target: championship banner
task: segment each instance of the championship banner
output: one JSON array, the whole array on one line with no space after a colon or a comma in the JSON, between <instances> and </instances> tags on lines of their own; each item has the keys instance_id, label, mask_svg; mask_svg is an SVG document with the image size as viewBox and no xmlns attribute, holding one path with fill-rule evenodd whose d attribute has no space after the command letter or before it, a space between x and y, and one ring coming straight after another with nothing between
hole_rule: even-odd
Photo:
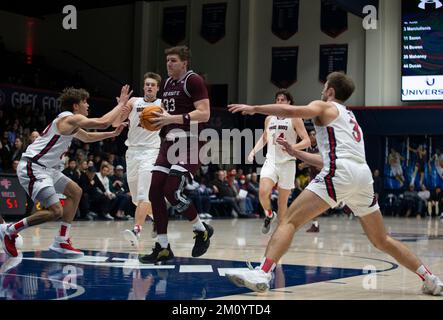
<instances>
[{"instance_id":1,"label":"championship banner","mask_svg":"<svg viewBox=\"0 0 443 320\"><path fill-rule=\"evenodd\" d=\"M204 4L202 8L202 15L201 36L210 43L213 44L217 42L222 39L225 35L225 24L227 7L227 3L214 3L212 4Z\"/></svg>"},{"instance_id":2,"label":"championship banner","mask_svg":"<svg viewBox=\"0 0 443 320\"><path fill-rule=\"evenodd\" d=\"M272 47L272 61L271 82L279 88L288 88L297 81L297 74L298 52L298 47Z\"/></svg>"},{"instance_id":3,"label":"championship banner","mask_svg":"<svg viewBox=\"0 0 443 320\"><path fill-rule=\"evenodd\" d=\"M348 25L347 12L337 5L334 0L321 0L321 28L322 32L323 32L331 37L335 38L348 29Z\"/></svg>"},{"instance_id":4,"label":"championship banner","mask_svg":"<svg viewBox=\"0 0 443 320\"><path fill-rule=\"evenodd\" d=\"M273 33L282 40L286 40L293 36L298 30L299 4L299 0L273 0L272 30Z\"/></svg>"},{"instance_id":5,"label":"championship banner","mask_svg":"<svg viewBox=\"0 0 443 320\"><path fill-rule=\"evenodd\" d=\"M187 6L181 6L179 7L170 7L164 8L163 13L163 18L162 39L168 44L172 46L176 46L185 39L186 33L186 18Z\"/></svg>"},{"instance_id":6,"label":"championship banner","mask_svg":"<svg viewBox=\"0 0 443 320\"><path fill-rule=\"evenodd\" d=\"M330 45L320 45L320 63L319 80L325 84L327 76L331 73L335 71L341 71L345 73L347 72L348 48L348 44L334 44Z\"/></svg>"}]
</instances>

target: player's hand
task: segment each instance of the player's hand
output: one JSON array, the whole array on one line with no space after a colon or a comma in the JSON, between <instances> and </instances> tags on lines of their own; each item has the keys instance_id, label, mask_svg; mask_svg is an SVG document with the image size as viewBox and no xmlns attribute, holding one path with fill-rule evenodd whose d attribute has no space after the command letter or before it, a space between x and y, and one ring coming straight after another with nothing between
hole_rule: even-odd
<instances>
[{"instance_id":1,"label":"player's hand","mask_svg":"<svg viewBox=\"0 0 443 320\"><path fill-rule=\"evenodd\" d=\"M250 163L252 163L254 160L255 155L254 151L251 151L247 158Z\"/></svg>"},{"instance_id":2,"label":"player's hand","mask_svg":"<svg viewBox=\"0 0 443 320\"><path fill-rule=\"evenodd\" d=\"M128 122L124 122L118 126L113 132L113 136L115 137L121 134L121 133L124 129L125 128L128 126Z\"/></svg>"},{"instance_id":3,"label":"player's hand","mask_svg":"<svg viewBox=\"0 0 443 320\"><path fill-rule=\"evenodd\" d=\"M241 104L232 104L228 105L228 108L231 113L237 113L241 112L244 115L254 115L255 113L255 107L253 106Z\"/></svg>"},{"instance_id":4,"label":"player's hand","mask_svg":"<svg viewBox=\"0 0 443 320\"><path fill-rule=\"evenodd\" d=\"M155 125L156 127L160 128L167 125L174 123L176 123L176 118L174 115L170 115L167 111L163 111L162 113L156 112L151 113L153 114L157 117L150 119L151 123Z\"/></svg>"},{"instance_id":5,"label":"player's hand","mask_svg":"<svg viewBox=\"0 0 443 320\"><path fill-rule=\"evenodd\" d=\"M296 157L296 150L293 149L291 144L285 139L281 137L278 137L276 141L278 144L282 146L283 150L284 151L288 153L290 155L294 157Z\"/></svg>"},{"instance_id":6,"label":"player's hand","mask_svg":"<svg viewBox=\"0 0 443 320\"><path fill-rule=\"evenodd\" d=\"M119 98L117 98L117 100L119 104L123 104L123 106L126 106L133 92L134 91L130 90L130 86L128 85L124 85L121 90L121 93Z\"/></svg>"}]
</instances>

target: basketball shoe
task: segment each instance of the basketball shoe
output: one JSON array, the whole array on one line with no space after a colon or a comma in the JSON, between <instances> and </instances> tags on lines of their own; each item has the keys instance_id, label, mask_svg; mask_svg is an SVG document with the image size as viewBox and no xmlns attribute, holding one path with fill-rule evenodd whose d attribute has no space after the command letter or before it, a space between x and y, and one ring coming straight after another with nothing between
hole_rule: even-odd
<instances>
[{"instance_id":1,"label":"basketball shoe","mask_svg":"<svg viewBox=\"0 0 443 320\"><path fill-rule=\"evenodd\" d=\"M2 246L4 250L9 256L13 257L17 257L18 253L16 245L16 239L18 236L17 234L13 235L8 235L7 232L7 227L9 227L5 224L1 224L0 227L0 240L2 244Z\"/></svg>"},{"instance_id":2,"label":"basketball shoe","mask_svg":"<svg viewBox=\"0 0 443 320\"><path fill-rule=\"evenodd\" d=\"M437 276L433 275L427 277L426 278L423 282L422 291L425 295L426 294L437 296L441 295L441 294L443 290L443 283Z\"/></svg>"},{"instance_id":3,"label":"basketball shoe","mask_svg":"<svg viewBox=\"0 0 443 320\"><path fill-rule=\"evenodd\" d=\"M81 251L73 247L70 238L66 238L58 236L56 236L53 243L50 245L49 250L65 255L70 255L77 258L78 257L83 257L84 253Z\"/></svg>"},{"instance_id":4,"label":"basketball shoe","mask_svg":"<svg viewBox=\"0 0 443 320\"><path fill-rule=\"evenodd\" d=\"M127 229L123 231L123 235L125 239L129 242L130 242L131 246L138 247L139 245L140 236L140 232L136 232L135 230L131 230Z\"/></svg>"},{"instance_id":5,"label":"basketball shoe","mask_svg":"<svg viewBox=\"0 0 443 320\"><path fill-rule=\"evenodd\" d=\"M170 247L170 246L169 242L167 248L162 248L159 242L156 242L154 248L151 250L154 250L150 253L152 254L140 255L138 257L139 262L146 264L155 263L163 261L166 261L174 258L174 255Z\"/></svg>"},{"instance_id":6,"label":"basketball shoe","mask_svg":"<svg viewBox=\"0 0 443 320\"><path fill-rule=\"evenodd\" d=\"M271 273L267 273L262 270L257 268L258 269L226 272L225 276L234 284L239 287L246 287L256 292L266 292L270 287L270 282L272 278Z\"/></svg>"},{"instance_id":7,"label":"basketball shoe","mask_svg":"<svg viewBox=\"0 0 443 320\"><path fill-rule=\"evenodd\" d=\"M195 230L193 231L195 235L194 237L195 241L194 248L193 246L192 253L192 257L198 257L204 254L208 249L210 245L210 239L213 235L214 231L213 227L209 225L204 222L201 223L205 226L206 231L199 231Z\"/></svg>"},{"instance_id":8,"label":"basketball shoe","mask_svg":"<svg viewBox=\"0 0 443 320\"><path fill-rule=\"evenodd\" d=\"M270 231L271 224L273 220L276 216L276 214L273 210L272 215L272 217L267 216L264 219L262 230L263 235L264 234L268 234Z\"/></svg>"}]
</instances>

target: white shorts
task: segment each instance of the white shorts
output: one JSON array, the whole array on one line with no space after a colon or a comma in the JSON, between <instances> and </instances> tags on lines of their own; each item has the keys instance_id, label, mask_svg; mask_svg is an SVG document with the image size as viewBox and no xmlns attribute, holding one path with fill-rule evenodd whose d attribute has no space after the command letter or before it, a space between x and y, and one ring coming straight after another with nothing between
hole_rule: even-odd
<instances>
[{"instance_id":1,"label":"white shorts","mask_svg":"<svg viewBox=\"0 0 443 320\"><path fill-rule=\"evenodd\" d=\"M66 176L60 171L56 169L43 167L26 159L22 159L19 163L17 169L17 175L21 185L34 202L38 200L44 207L48 207L58 202L60 197L56 194L63 194L67 185L72 180Z\"/></svg>"},{"instance_id":2,"label":"white shorts","mask_svg":"<svg viewBox=\"0 0 443 320\"><path fill-rule=\"evenodd\" d=\"M266 159L260 173L260 178L268 178L277 183L279 188L290 190L295 187L296 163L295 161L289 161L281 163L274 163L270 160Z\"/></svg>"},{"instance_id":3,"label":"white shorts","mask_svg":"<svg viewBox=\"0 0 443 320\"><path fill-rule=\"evenodd\" d=\"M372 174L367 164L363 164L348 160L340 159L336 161L336 168L335 173L330 174L329 169L321 171L311 183L306 188L316 194L333 208L339 205L340 202L345 203L353 212L357 216L364 216L372 213L380 208L376 200L374 192Z\"/></svg>"},{"instance_id":4,"label":"white shorts","mask_svg":"<svg viewBox=\"0 0 443 320\"><path fill-rule=\"evenodd\" d=\"M126 153L127 173L127 179L133 203L137 206L139 202L149 202L149 192L152 176L152 170L156 161L160 149L144 148L139 148L129 147Z\"/></svg>"},{"instance_id":5,"label":"white shorts","mask_svg":"<svg viewBox=\"0 0 443 320\"><path fill-rule=\"evenodd\" d=\"M401 165L391 165L391 171L394 176L399 176L403 175L403 171Z\"/></svg>"}]
</instances>

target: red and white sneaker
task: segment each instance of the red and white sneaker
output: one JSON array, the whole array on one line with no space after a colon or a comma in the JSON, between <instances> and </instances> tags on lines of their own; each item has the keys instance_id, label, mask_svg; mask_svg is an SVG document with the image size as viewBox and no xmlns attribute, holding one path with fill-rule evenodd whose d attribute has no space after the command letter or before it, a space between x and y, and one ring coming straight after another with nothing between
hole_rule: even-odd
<instances>
[{"instance_id":1,"label":"red and white sneaker","mask_svg":"<svg viewBox=\"0 0 443 320\"><path fill-rule=\"evenodd\" d=\"M81 251L73 247L70 238L56 237L54 241L49 248L49 250L51 250L61 254L73 256L78 257L83 257L84 253Z\"/></svg>"},{"instance_id":2,"label":"red and white sneaker","mask_svg":"<svg viewBox=\"0 0 443 320\"><path fill-rule=\"evenodd\" d=\"M11 235L11 236L6 233L7 228L7 224L1 224L0 227L0 240L2 244L2 246L4 250L8 255L12 257L16 257L18 256L18 252L17 250L15 241L17 237L17 235Z\"/></svg>"}]
</instances>

